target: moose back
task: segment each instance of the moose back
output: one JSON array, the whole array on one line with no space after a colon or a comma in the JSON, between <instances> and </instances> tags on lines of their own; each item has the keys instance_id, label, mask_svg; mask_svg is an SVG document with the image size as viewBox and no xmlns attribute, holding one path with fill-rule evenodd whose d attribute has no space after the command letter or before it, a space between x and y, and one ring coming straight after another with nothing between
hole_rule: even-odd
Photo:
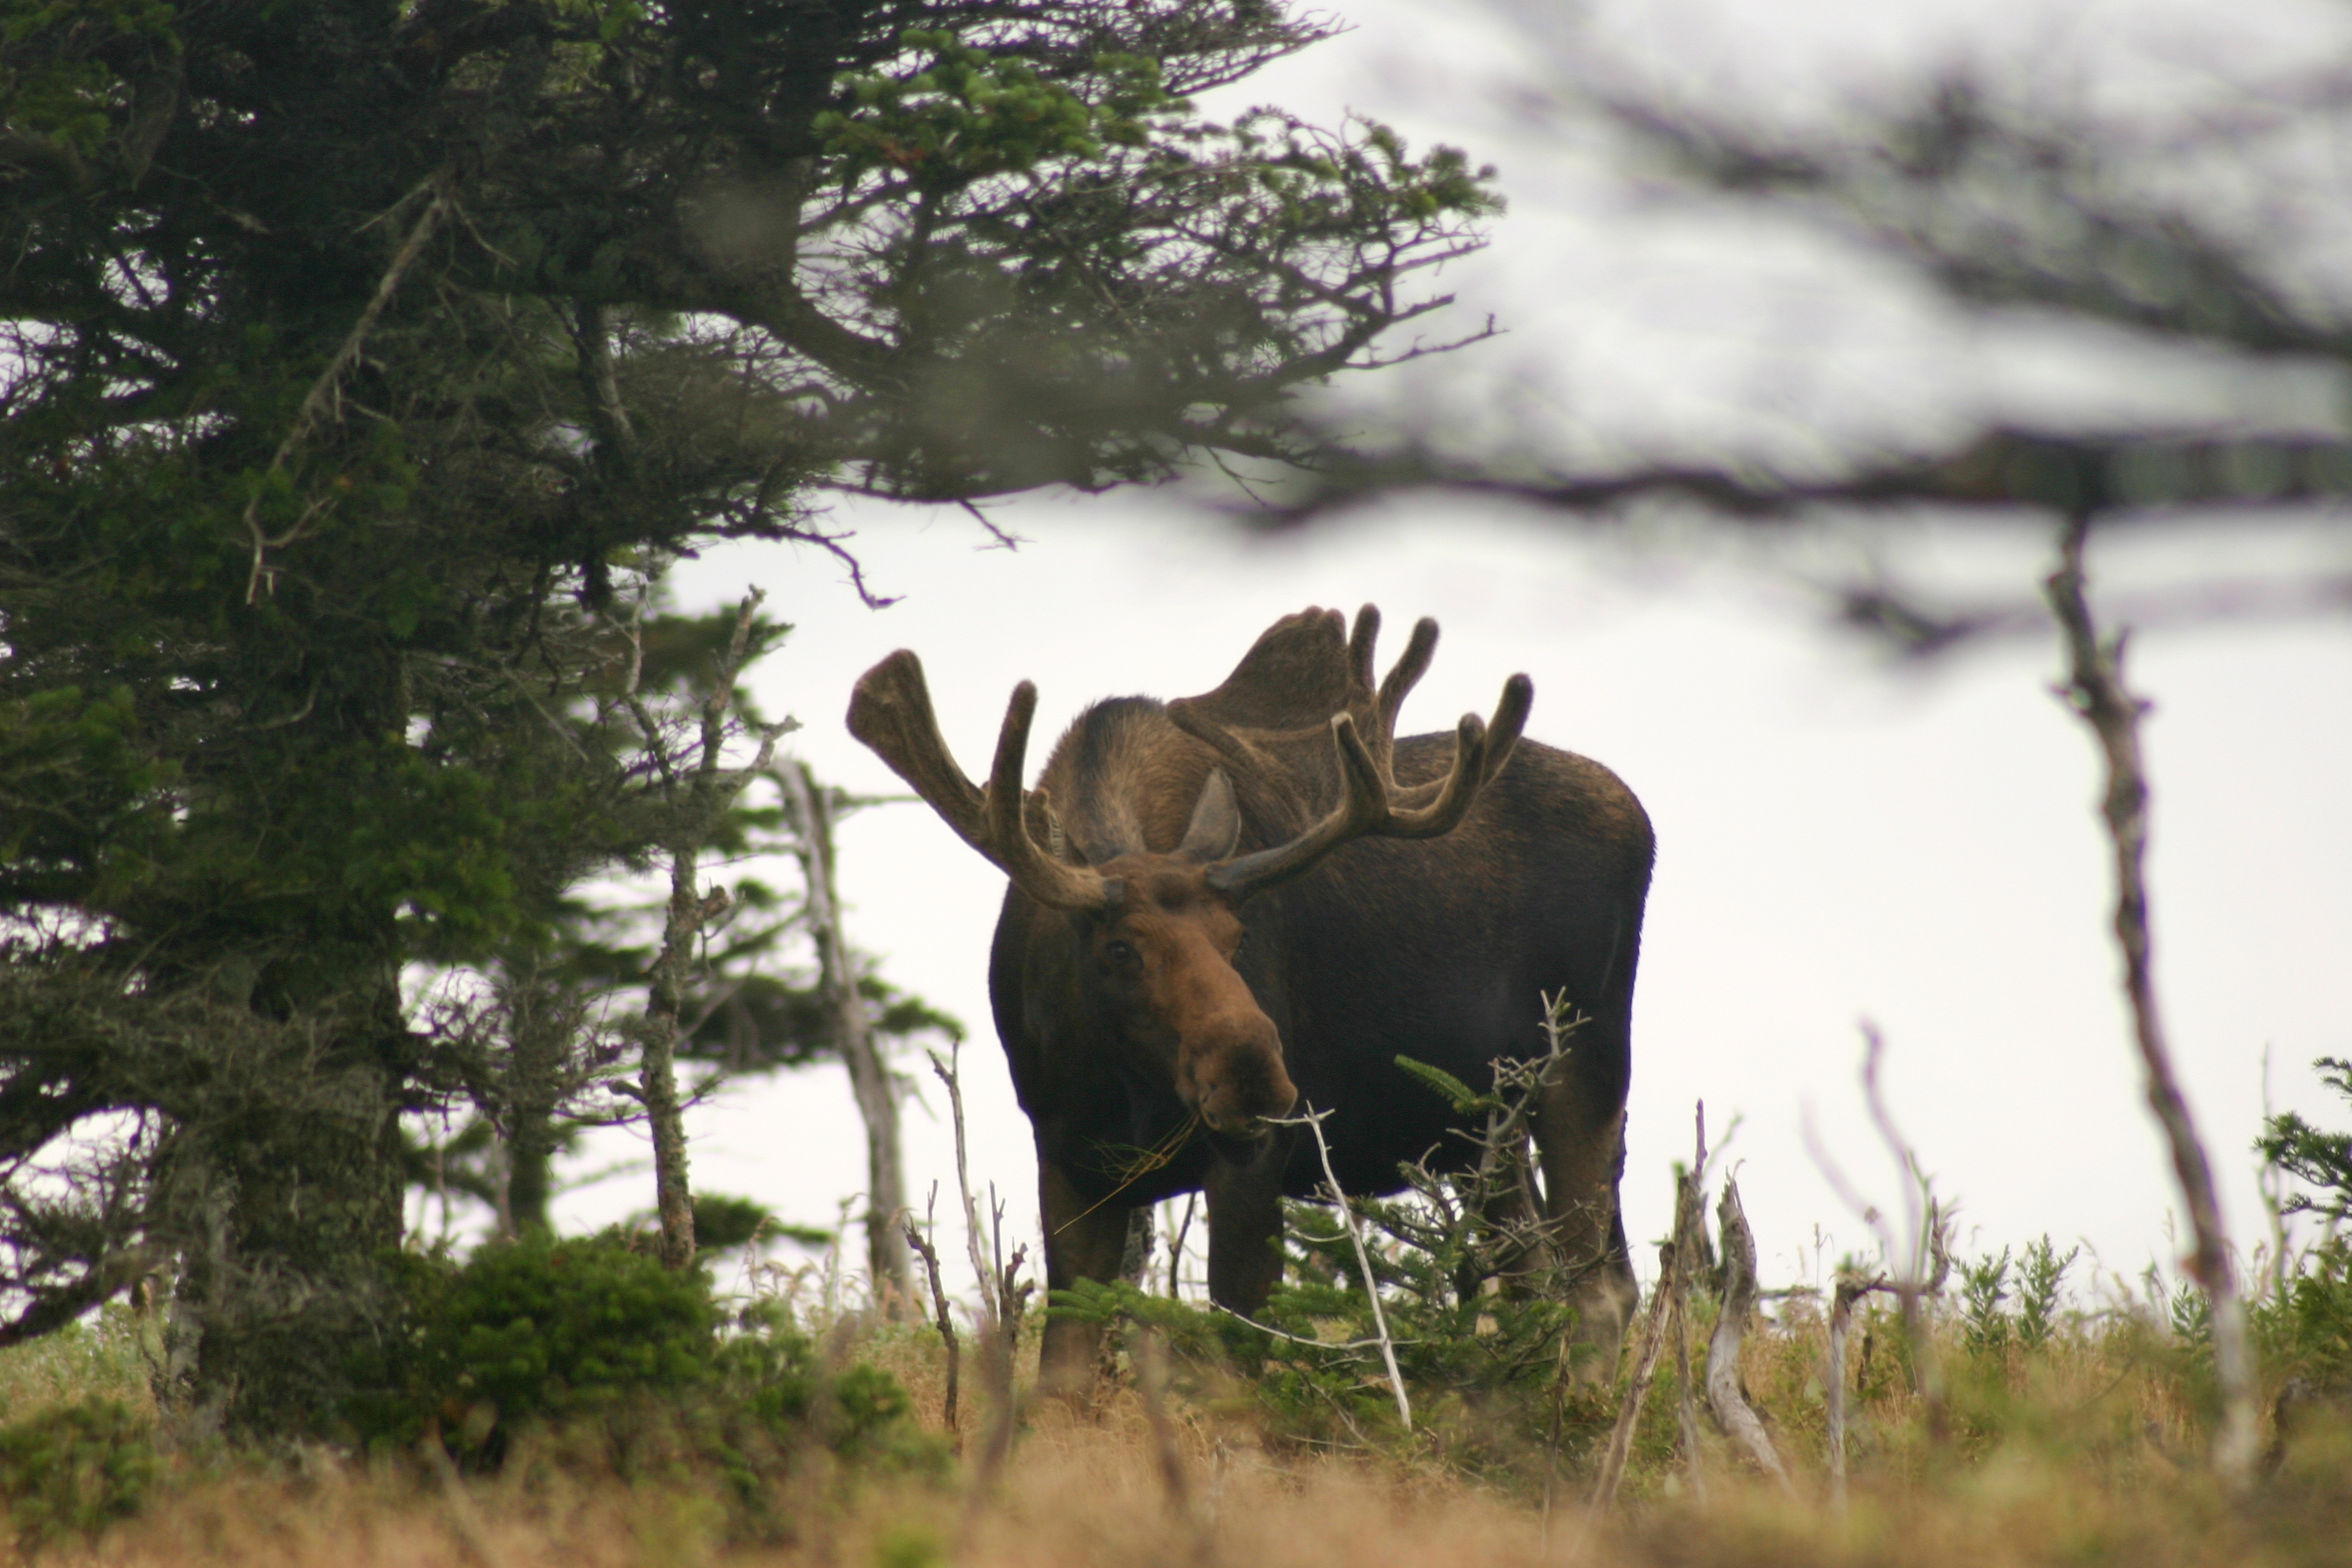
<instances>
[{"instance_id":1,"label":"moose back","mask_svg":"<svg viewBox=\"0 0 2352 1568\"><path fill-rule=\"evenodd\" d=\"M1451 735L1393 736L1399 707L1431 662L1438 628L1424 618L1384 679L1372 683L1379 612L1366 605L1349 633L1339 612L1312 609L1276 622L1213 692L1168 702L1120 697L1087 709L1055 745L1034 791L1022 788L1035 688L1015 688L985 785L970 782L945 748L917 657L895 652L858 681L848 727L1010 880L990 960L992 1005L1018 1096L1035 1133L1049 1287L1118 1277L1132 1209L1195 1189L1206 1196L1211 1298L1246 1316L1279 1280L1280 1198L1312 1194L1322 1178L1317 1150L1294 1127L1266 1125L1303 1106L1321 1112L1338 1179L1350 1194L1396 1191L1399 1163L1463 1149L1449 1105L1395 1065L1403 1055L1483 1086L1495 1058L1541 1056L1543 994L1562 993L1585 1020L1534 1105L1544 1229L1576 1289L1583 1336L1613 1355L1635 1295L1617 1195L1630 1063L1629 1020L1654 837L1633 794L1600 763L1519 738L1533 696L1525 675L1508 679L1491 723L1468 714ZM1096 1330L1057 1318L1047 1325L1043 1368L1048 1384L1071 1390L1089 1376Z\"/></svg>"}]
</instances>

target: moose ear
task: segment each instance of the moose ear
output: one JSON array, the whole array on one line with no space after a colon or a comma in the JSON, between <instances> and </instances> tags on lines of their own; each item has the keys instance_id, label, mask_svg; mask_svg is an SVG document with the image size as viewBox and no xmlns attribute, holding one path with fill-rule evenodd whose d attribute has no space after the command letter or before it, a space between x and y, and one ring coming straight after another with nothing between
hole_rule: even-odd
<instances>
[{"instance_id":1,"label":"moose ear","mask_svg":"<svg viewBox=\"0 0 2352 1568\"><path fill-rule=\"evenodd\" d=\"M1195 805L1184 837L1176 853L1197 862L1217 862L1230 858L1238 845L1242 826L1231 781L1222 768L1211 769Z\"/></svg>"}]
</instances>

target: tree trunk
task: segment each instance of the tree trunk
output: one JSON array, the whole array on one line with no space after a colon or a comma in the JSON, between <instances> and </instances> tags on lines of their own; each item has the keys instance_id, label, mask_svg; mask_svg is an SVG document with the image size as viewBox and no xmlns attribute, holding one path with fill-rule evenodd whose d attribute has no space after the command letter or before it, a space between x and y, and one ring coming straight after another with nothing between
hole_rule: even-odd
<instances>
[{"instance_id":1,"label":"tree trunk","mask_svg":"<svg viewBox=\"0 0 2352 1568\"><path fill-rule=\"evenodd\" d=\"M866 1228L869 1277L877 1306L914 1301L910 1258L898 1218L906 1208L897 1088L875 1040L865 999L858 994L854 962L844 934L836 892L832 807L825 792L805 763L795 763L776 771L796 816L809 921L819 954L821 981L835 1023L836 1042L849 1071L853 1090L867 1134L868 1163Z\"/></svg>"},{"instance_id":2,"label":"tree trunk","mask_svg":"<svg viewBox=\"0 0 2352 1568\"><path fill-rule=\"evenodd\" d=\"M552 1191L552 1164L557 1141L555 1112L564 1089L562 1080L569 1040L569 1021L564 1009L549 1007L549 982L535 973L512 987L509 1001L511 1086L509 1093L505 1220L512 1234L519 1237L551 1232L550 1206Z\"/></svg>"},{"instance_id":3,"label":"tree trunk","mask_svg":"<svg viewBox=\"0 0 2352 1568\"><path fill-rule=\"evenodd\" d=\"M690 848L681 848L672 855L672 889L663 949L654 964L640 1061L639 1096L649 1122L656 1170L656 1202L664 1262L674 1270L691 1267L696 1250L686 1140L674 1072L680 1015L694 941L714 907L724 908L725 895L715 893L707 900L698 894L694 880L699 857Z\"/></svg>"},{"instance_id":4,"label":"tree trunk","mask_svg":"<svg viewBox=\"0 0 2352 1568\"><path fill-rule=\"evenodd\" d=\"M299 1437L332 1432L356 1384L368 1381L403 1310L385 1263L401 1243L403 1187L398 1139L403 1031L394 1007L336 1008L331 1004L280 1020L257 1016L252 1035L217 1056L212 1076L184 1106L171 1152L157 1167L157 1227L180 1255L163 1394L168 1418L187 1436Z\"/></svg>"}]
</instances>

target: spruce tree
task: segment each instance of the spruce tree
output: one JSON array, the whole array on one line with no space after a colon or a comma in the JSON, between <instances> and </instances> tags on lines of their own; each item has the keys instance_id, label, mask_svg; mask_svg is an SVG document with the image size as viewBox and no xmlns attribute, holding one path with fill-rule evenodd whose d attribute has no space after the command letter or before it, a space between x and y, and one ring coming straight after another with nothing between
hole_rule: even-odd
<instances>
[{"instance_id":1,"label":"spruce tree","mask_svg":"<svg viewBox=\"0 0 2352 1568\"><path fill-rule=\"evenodd\" d=\"M402 1239L402 1114L465 1098L472 1040L403 991L412 964L490 964L539 941L568 889L594 869L647 863L685 831L650 774L629 621L668 561L715 539L799 539L847 554L820 506L828 489L933 501L1159 479L1200 453L1308 458L1285 413L1297 387L1382 357L1389 330L1434 306L1411 275L1475 243L1485 179L1444 149L1417 161L1376 126L1322 131L1266 110L1215 126L1187 101L1318 37L1262 0L6 0L0 17L0 921L1 1342L52 1328L159 1269L173 1277L173 1355L187 1418L240 1434L324 1431L400 1316L386 1258Z\"/></svg>"}]
</instances>

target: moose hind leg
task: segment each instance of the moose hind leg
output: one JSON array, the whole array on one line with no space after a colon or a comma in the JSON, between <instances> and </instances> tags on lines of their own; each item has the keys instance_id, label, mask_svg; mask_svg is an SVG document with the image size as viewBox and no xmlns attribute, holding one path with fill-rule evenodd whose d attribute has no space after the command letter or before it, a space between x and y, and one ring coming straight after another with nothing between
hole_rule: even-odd
<instances>
[{"instance_id":1,"label":"moose hind leg","mask_svg":"<svg viewBox=\"0 0 2352 1568\"><path fill-rule=\"evenodd\" d=\"M1624 1112L1622 1096L1595 1096L1573 1073L1539 1089L1534 1128L1544 1180L1545 1222L1580 1315L1574 1341L1588 1349L1581 1374L1602 1380L1612 1377L1638 1294L1619 1208L1619 1184L1624 1159Z\"/></svg>"}]
</instances>

